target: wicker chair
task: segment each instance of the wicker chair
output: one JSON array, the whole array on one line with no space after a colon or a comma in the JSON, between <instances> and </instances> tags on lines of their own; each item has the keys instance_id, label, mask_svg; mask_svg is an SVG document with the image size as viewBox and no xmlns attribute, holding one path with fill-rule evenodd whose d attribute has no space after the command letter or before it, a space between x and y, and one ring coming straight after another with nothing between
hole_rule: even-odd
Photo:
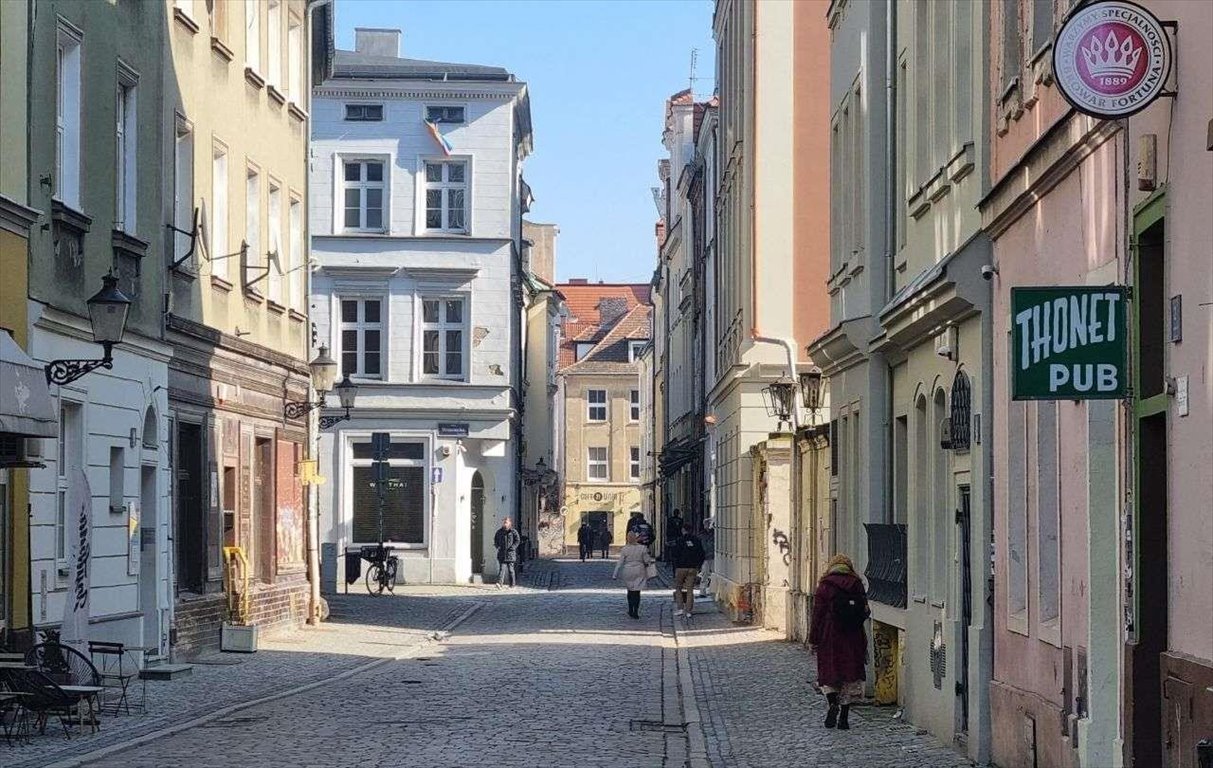
<instances>
[{"instance_id":1,"label":"wicker chair","mask_svg":"<svg viewBox=\"0 0 1213 768\"><path fill-rule=\"evenodd\" d=\"M72 647L53 641L49 641L33 646L26 654L26 664L33 667L52 682L80 708L82 702L88 703L90 724L97 726L96 715L100 710L100 696L104 691L100 675L95 666L84 654ZM84 716L81 712L81 726L84 726Z\"/></svg>"},{"instance_id":2,"label":"wicker chair","mask_svg":"<svg viewBox=\"0 0 1213 768\"><path fill-rule=\"evenodd\" d=\"M66 738L70 739L69 719L77 713L81 697L71 695L63 691L58 684L47 675L35 669L25 670L8 669L4 671L5 684L13 691L24 695L21 704L32 715L39 733L44 735L48 719L53 716L58 718Z\"/></svg>"}]
</instances>

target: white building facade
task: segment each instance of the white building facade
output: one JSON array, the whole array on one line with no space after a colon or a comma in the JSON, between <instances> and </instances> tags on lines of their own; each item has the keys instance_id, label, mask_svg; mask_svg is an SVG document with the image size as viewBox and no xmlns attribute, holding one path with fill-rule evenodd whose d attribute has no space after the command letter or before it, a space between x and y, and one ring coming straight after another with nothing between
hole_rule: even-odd
<instances>
[{"instance_id":1,"label":"white building facade","mask_svg":"<svg viewBox=\"0 0 1213 768\"><path fill-rule=\"evenodd\" d=\"M497 573L491 538L505 516L517 517L520 490L518 400L521 377L521 219L527 196L520 168L532 145L527 87L501 68L428 62L399 57L399 31L359 29L355 51L336 51L332 77L315 88L313 106L312 215L312 313L319 345L325 345L359 390L350 418L320 433L319 473L329 481L320 487L319 512L325 587L332 590L346 579L344 553L381 540L379 503L373 479L371 434L384 431L392 436L381 539L397 550L406 582L461 583ZM343 415L331 401L326 416Z\"/></svg>"}]
</instances>

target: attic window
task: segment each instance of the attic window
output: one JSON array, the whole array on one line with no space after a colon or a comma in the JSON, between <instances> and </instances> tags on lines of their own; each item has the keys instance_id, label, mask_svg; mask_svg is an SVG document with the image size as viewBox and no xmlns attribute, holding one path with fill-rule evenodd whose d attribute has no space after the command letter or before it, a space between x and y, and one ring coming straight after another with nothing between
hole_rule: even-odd
<instances>
[{"instance_id":1,"label":"attic window","mask_svg":"<svg viewBox=\"0 0 1213 768\"><path fill-rule=\"evenodd\" d=\"M426 120L433 123L462 124L466 122L465 117L465 108L462 106L426 106Z\"/></svg>"},{"instance_id":2,"label":"attic window","mask_svg":"<svg viewBox=\"0 0 1213 768\"><path fill-rule=\"evenodd\" d=\"M384 117L382 104L345 104L345 121L383 121Z\"/></svg>"},{"instance_id":3,"label":"attic window","mask_svg":"<svg viewBox=\"0 0 1213 768\"><path fill-rule=\"evenodd\" d=\"M595 343L580 342L576 346L576 360L581 360L594 348Z\"/></svg>"},{"instance_id":4,"label":"attic window","mask_svg":"<svg viewBox=\"0 0 1213 768\"><path fill-rule=\"evenodd\" d=\"M631 340L629 343L629 362L635 362L638 358L648 343L648 340Z\"/></svg>"}]
</instances>

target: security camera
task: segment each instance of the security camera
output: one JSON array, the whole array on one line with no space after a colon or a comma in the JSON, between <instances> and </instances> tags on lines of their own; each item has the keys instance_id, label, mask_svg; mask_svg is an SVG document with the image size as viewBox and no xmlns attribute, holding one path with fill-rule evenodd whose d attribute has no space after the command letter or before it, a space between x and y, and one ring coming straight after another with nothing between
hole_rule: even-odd
<instances>
[{"instance_id":1,"label":"security camera","mask_svg":"<svg viewBox=\"0 0 1213 768\"><path fill-rule=\"evenodd\" d=\"M998 268L995 265L987 264L981 266L980 271L983 279L989 281L993 279L999 272Z\"/></svg>"}]
</instances>

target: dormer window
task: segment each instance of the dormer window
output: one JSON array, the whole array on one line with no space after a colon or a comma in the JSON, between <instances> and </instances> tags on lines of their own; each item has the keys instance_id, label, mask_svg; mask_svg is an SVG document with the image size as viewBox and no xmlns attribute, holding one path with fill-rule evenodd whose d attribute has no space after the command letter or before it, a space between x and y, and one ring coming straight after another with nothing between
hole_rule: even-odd
<instances>
[{"instance_id":1,"label":"dormer window","mask_svg":"<svg viewBox=\"0 0 1213 768\"><path fill-rule=\"evenodd\" d=\"M462 124L466 122L465 117L465 108L462 106L426 106L426 120L436 124Z\"/></svg>"},{"instance_id":2,"label":"dormer window","mask_svg":"<svg viewBox=\"0 0 1213 768\"><path fill-rule=\"evenodd\" d=\"M648 340L630 340L628 348L629 352L629 362L635 362L643 350L648 345Z\"/></svg>"},{"instance_id":3,"label":"dormer window","mask_svg":"<svg viewBox=\"0 0 1213 768\"><path fill-rule=\"evenodd\" d=\"M345 121L383 121L384 117L384 108L382 104L345 104Z\"/></svg>"},{"instance_id":4,"label":"dormer window","mask_svg":"<svg viewBox=\"0 0 1213 768\"><path fill-rule=\"evenodd\" d=\"M585 358L595 346L595 343L589 342L581 342L576 344L576 360L581 360Z\"/></svg>"}]
</instances>

